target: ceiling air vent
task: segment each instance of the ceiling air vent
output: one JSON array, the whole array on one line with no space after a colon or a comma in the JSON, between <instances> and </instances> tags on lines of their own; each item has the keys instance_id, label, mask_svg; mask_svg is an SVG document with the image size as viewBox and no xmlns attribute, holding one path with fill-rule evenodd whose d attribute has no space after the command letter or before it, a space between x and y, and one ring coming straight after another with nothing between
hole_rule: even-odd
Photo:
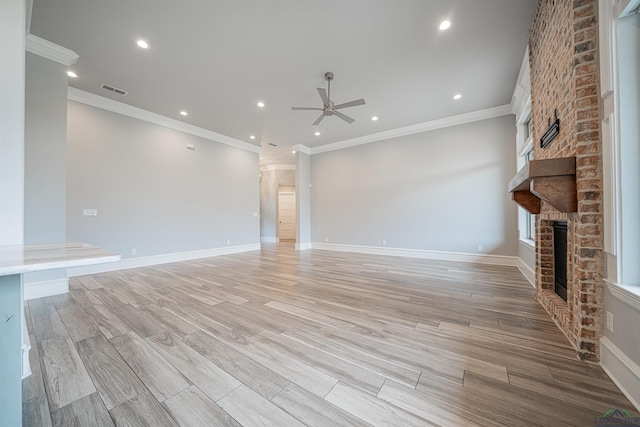
<instances>
[{"instance_id":1,"label":"ceiling air vent","mask_svg":"<svg viewBox=\"0 0 640 427\"><path fill-rule=\"evenodd\" d=\"M124 90L117 88L107 84L102 84L101 87L102 88L109 91L123 96L127 94L128 92Z\"/></svg>"},{"instance_id":2,"label":"ceiling air vent","mask_svg":"<svg viewBox=\"0 0 640 427\"><path fill-rule=\"evenodd\" d=\"M277 147L277 145L272 143L269 143L267 144L273 147Z\"/></svg>"}]
</instances>

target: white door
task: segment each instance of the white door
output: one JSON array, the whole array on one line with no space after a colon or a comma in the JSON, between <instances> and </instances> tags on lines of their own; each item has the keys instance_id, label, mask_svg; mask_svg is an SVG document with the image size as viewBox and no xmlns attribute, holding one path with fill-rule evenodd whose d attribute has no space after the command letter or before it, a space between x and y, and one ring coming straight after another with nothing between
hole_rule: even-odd
<instances>
[{"instance_id":1,"label":"white door","mask_svg":"<svg viewBox=\"0 0 640 427\"><path fill-rule=\"evenodd\" d=\"M295 197L295 193L291 192L283 192L278 194L278 234L279 240L295 240L296 236L296 216Z\"/></svg>"}]
</instances>

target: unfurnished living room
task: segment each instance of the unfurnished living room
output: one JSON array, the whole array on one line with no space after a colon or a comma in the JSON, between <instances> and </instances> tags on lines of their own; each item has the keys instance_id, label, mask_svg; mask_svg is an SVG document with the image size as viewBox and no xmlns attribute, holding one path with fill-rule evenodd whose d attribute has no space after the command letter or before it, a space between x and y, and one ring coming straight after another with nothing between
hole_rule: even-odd
<instances>
[{"instance_id":1,"label":"unfurnished living room","mask_svg":"<svg viewBox=\"0 0 640 427\"><path fill-rule=\"evenodd\" d=\"M0 0L0 426L640 426L640 79L640 0L107 0Z\"/></svg>"}]
</instances>

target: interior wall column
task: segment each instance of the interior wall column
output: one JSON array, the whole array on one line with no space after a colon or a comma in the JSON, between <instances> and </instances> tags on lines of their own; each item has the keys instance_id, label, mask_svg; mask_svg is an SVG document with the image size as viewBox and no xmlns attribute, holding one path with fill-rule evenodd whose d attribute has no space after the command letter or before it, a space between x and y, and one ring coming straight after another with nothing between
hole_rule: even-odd
<instances>
[{"instance_id":1,"label":"interior wall column","mask_svg":"<svg viewBox=\"0 0 640 427\"><path fill-rule=\"evenodd\" d=\"M24 141L25 85L25 0L0 0L0 245L23 244L24 180Z\"/></svg>"},{"instance_id":2,"label":"interior wall column","mask_svg":"<svg viewBox=\"0 0 640 427\"><path fill-rule=\"evenodd\" d=\"M311 200L310 155L310 149L303 145L296 145L294 148L296 152L296 166L295 181L297 194L296 195L296 250L305 250L311 248L311 208L310 206Z\"/></svg>"}]
</instances>

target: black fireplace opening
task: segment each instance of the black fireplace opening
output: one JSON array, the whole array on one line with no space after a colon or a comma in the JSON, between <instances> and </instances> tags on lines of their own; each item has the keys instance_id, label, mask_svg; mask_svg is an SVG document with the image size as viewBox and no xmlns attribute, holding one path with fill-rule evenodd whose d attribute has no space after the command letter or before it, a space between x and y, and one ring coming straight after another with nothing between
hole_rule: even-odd
<instances>
[{"instance_id":1,"label":"black fireplace opening","mask_svg":"<svg viewBox=\"0 0 640 427\"><path fill-rule=\"evenodd\" d=\"M555 221L553 225L553 236L554 258L554 290L565 302L567 299L567 222Z\"/></svg>"}]
</instances>

